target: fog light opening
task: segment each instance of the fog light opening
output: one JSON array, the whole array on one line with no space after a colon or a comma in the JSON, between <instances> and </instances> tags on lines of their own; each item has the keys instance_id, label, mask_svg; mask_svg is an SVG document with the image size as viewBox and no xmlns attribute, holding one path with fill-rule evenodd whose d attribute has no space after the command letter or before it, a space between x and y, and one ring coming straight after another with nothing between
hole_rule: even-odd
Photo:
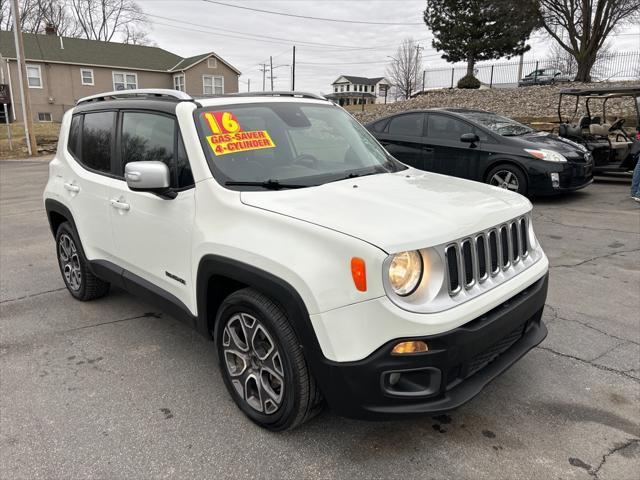
<instances>
[{"instance_id":1,"label":"fog light opening","mask_svg":"<svg viewBox=\"0 0 640 480\"><path fill-rule=\"evenodd\" d=\"M395 373L391 373L388 378L388 382L390 386L395 386L399 381L401 377L401 373L397 372L393 372Z\"/></svg>"},{"instance_id":2,"label":"fog light opening","mask_svg":"<svg viewBox=\"0 0 640 480\"><path fill-rule=\"evenodd\" d=\"M554 188L559 188L560 186L560 182L559 173L555 172L550 174L552 186Z\"/></svg>"},{"instance_id":3,"label":"fog light opening","mask_svg":"<svg viewBox=\"0 0 640 480\"><path fill-rule=\"evenodd\" d=\"M396 344L392 350L392 354L402 354L423 353L428 351L428 345L423 341L404 341Z\"/></svg>"}]
</instances>

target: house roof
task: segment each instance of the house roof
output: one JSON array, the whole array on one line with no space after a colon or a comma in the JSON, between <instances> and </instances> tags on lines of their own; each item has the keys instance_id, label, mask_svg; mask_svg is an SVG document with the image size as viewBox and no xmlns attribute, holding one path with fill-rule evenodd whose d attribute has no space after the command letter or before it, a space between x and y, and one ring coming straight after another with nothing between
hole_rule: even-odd
<instances>
[{"instance_id":1,"label":"house roof","mask_svg":"<svg viewBox=\"0 0 640 480\"><path fill-rule=\"evenodd\" d=\"M178 64L169 69L173 72L186 70L192 67L208 58L213 57L227 66L234 71L239 75L242 73L232 65L224 60L213 52L209 52L203 54L185 58L181 60Z\"/></svg>"},{"instance_id":2,"label":"house roof","mask_svg":"<svg viewBox=\"0 0 640 480\"><path fill-rule=\"evenodd\" d=\"M179 65L183 65L179 70L187 69L200 61L213 55L239 74L240 72L212 52L207 53L193 57L184 58L160 48L111 42L38 34L23 33L23 38L26 61L32 61L112 67L127 69L159 71L167 72L172 71ZM0 53L4 58L16 59L13 31L0 31Z\"/></svg>"},{"instance_id":3,"label":"house roof","mask_svg":"<svg viewBox=\"0 0 640 480\"><path fill-rule=\"evenodd\" d=\"M349 82L353 84L372 85L376 85L380 81L386 79L383 77L377 77L373 78L361 77L355 76L341 75L337 80L332 83L335 84L342 78L346 79Z\"/></svg>"},{"instance_id":4,"label":"house roof","mask_svg":"<svg viewBox=\"0 0 640 480\"><path fill-rule=\"evenodd\" d=\"M371 93L360 92L356 92L350 91L352 92L334 92L323 95L328 99L351 98L375 98L376 96Z\"/></svg>"}]
</instances>

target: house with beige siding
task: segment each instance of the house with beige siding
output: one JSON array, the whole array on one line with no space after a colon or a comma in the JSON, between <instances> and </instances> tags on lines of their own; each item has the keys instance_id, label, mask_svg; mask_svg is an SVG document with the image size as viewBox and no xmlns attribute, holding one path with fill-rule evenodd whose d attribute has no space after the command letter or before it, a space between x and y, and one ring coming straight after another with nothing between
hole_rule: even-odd
<instances>
[{"instance_id":1,"label":"house with beige siding","mask_svg":"<svg viewBox=\"0 0 640 480\"><path fill-rule=\"evenodd\" d=\"M51 32L47 34L23 34L27 69L27 79L34 121L47 122L51 121L58 122L66 110L73 107L78 99L90 95L108 91L141 88L172 88L183 91L195 97L209 96L238 92L238 79L241 72L214 52L207 52L186 59L161 48L74 38L62 37ZM22 121L22 112L13 31L0 31L0 83L6 85L3 91L8 92L9 114L10 121Z\"/></svg>"}]
</instances>

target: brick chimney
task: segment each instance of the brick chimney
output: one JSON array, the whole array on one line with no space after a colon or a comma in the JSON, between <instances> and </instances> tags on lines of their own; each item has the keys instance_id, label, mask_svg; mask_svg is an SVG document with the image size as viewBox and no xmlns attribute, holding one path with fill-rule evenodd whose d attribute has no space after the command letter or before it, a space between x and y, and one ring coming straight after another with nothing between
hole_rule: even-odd
<instances>
[{"instance_id":1,"label":"brick chimney","mask_svg":"<svg viewBox=\"0 0 640 480\"><path fill-rule=\"evenodd\" d=\"M57 35L57 30L54 24L50 23L47 23L45 27L45 34L48 35Z\"/></svg>"}]
</instances>

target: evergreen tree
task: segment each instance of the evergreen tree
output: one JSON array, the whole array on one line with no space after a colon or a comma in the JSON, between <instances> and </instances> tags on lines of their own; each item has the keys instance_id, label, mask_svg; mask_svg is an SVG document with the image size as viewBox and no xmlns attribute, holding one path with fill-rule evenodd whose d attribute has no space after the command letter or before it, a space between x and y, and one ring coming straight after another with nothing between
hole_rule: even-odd
<instances>
[{"instance_id":1,"label":"evergreen tree","mask_svg":"<svg viewBox=\"0 0 640 480\"><path fill-rule=\"evenodd\" d=\"M442 58L453 63L467 61L467 75L472 75L476 62L504 57L510 57L524 53L531 47L525 44L532 31L539 26L537 2L533 0L521 0L517 2L505 0L428 0L424 15L424 21L435 37L432 44L435 49L443 52Z\"/></svg>"}]
</instances>

